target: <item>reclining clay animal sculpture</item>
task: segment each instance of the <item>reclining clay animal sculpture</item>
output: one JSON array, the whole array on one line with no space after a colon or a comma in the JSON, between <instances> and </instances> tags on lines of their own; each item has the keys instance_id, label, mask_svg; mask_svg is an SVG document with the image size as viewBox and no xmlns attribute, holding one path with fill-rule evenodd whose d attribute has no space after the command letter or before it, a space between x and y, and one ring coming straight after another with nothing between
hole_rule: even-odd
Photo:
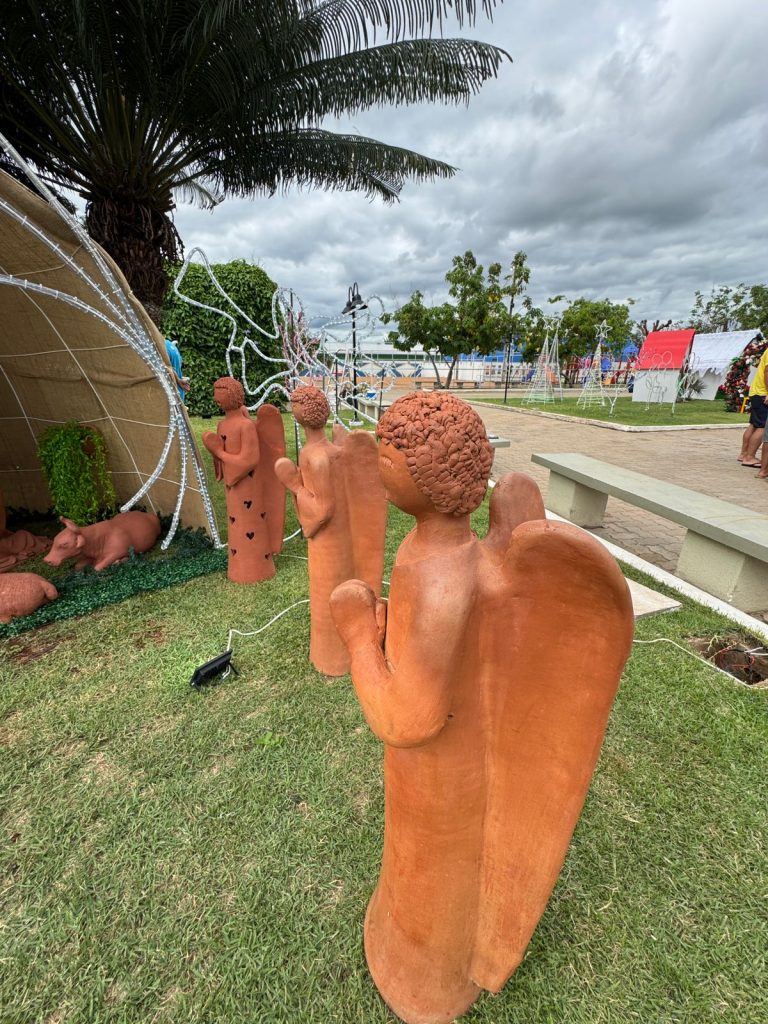
<instances>
[{"instance_id":1,"label":"reclining clay animal sculpture","mask_svg":"<svg viewBox=\"0 0 768 1024\"><path fill-rule=\"evenodd\" d=\"M0 623L7 624L14 618L29 615L47 602L59 597L56 588L47 580L34 573L14 572L0 575Z\"/></svg>"},{"instance_id":2,"label":"reclining clay animal sculpture","mask_svg":"<svg viewBox=\"0 0 768 1024\"><path fill-rule=\"evenodd\" d=\"M300 452L298 468L288 459L280 459L274 468L278 476L293 495L298 517L308 544L311 631L310 636L310 660L319 671L330 676L340 676L349 671L349 656L331 618L330 597L336 586L349 579L362 579L379 597L382 581L387 509L384 487L378 472L376 443L372 434L363 430L348 432L338 425L332 442L326 437L325 428L331 410L324 393L316 387L298 387L291 396L293 414L305 431L306 443Z\"/></svg>"},{"instance_id":3,"label":"reclining clay animal sculpture","mask_svg":"<svg viewBox=\"0 0 768 1024\"><path fill-rule=\"evenodd\" d=\"M218 423L216 432L206 431L202 437L203 443L213 456L216 479L225 483L228 523L228 579L240 583L255 583L272 577L276 574L273 556L282 550L285 513L285 488L275 475L275 462L285 454L285 440L282 420L278 408L265 404L259 408L256 418L252 418L244 405L244 391L241 383L230 376L216 380L213 397L226 416Z\"/></svg>"},{"instance_id":4,"label":"reclining clay animal sculpture","mask_svg":"<svg viewBox=\"0 0 768 1024\"><path fill-rule=\"evenodd\" d=\"M445 1024L468 1010L482 989L498 992L519 964L556 881L587 792L634 629L629 591L615 562L595 539L571 525L547 522L537 486L525 475L510 474L495 487L490 507L490 530L482 542L470 530L469 515L483 500L493 455L481 420L469 405L443 392L412 394L396 401L379 421L379 465L390 502L416 518L416 527L401 544L392 574L387 613L364 582L350 581L336 589L331 600L333 616L350 653L353 683L369 726L384 744L385 828L381 873L365 921L365 949L371 974L386 1002L407 1024Z\"/></svg>"},{"instance_id":5,"label":"reclining clay animal sculpture","mask_svg":"<svg viewBox=\"0 0 768 1024\"><path fill-rule=\"evenodd\" d=\"M132 549L137 554L149 551L158 540L161 529L160 521L155 514L138 511L130 511L118 514L108 520L85 526L79 526L65 517L59 517L65 528L55 537L50 551L43 561L53 566L59 566L71 558L77 558L74 569L79 570L89 566L98 571L127 559Z\"/></svg>"},{"instance_id":6,"label":"reclining clay animal sculpture","mask_svg":"<svg viewBox=\"0 0 768 1024\"><path fill-rule=\"evenodd\" d=\"M36 536L25 530L12 531L6 528L6 512L2 492L0 492L0 572L4 572L29 559L47 550L50 545L50 540L45 537Z\"/></svg>"}]
</instances>

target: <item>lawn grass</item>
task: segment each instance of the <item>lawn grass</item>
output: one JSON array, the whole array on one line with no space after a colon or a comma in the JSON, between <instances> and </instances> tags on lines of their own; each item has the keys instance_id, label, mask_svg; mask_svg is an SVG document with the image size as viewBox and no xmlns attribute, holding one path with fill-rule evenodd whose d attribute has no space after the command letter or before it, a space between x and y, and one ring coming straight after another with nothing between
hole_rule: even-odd
<instances>
[{"instance_id":1,"label":"lawn grass","mask_svg":"<svg viewBox=\"0 0 768 1024\"><path fill-rule=\"evenodd\" d=\"M254 587L236 587L220 572L25 635L0 646L0 1018L3 1024L294 1024L383 1024L394 1020L369 981L362 948L362 919L378 873L383 815L381 748L365 725L348 678L328 681L308 665L308 606L299 606L255 639L236 641L234 658L241 674L199 693L187 686L192 668L223 649L229 626L252 630L307 593L305 543L300 538L287 543L274 579ZM484 995L466 1019L473 1024L755 1024L768 1019L766 881L766 692L750 691L672 647L636 646L624 677L593 784L558 885L522 965L499 996ZM685 638L733 628L717 616L685 600L682 612L641 620L637 638ZM411 521L391 511L387 566ZM488 515L484 506L474 519L482 533Z\"/></svg>"},{"instance_id":2,"label":"lawn grass","mask_svg":"<svg viewBox=\"0 0 768 1024\"><path fill-rule=\"evenodd\" d=\"M539 411L638 426L670 426L716 424L738 424L746 426L748 416L726 411L725 402L718 400L702 400L678 402L672 411L671 403L653 404L647 410L644 402L633 402L631 396L617 398L612 416L608 399L604 406L596 405L588 407L578 406L578 397L570 397L551 403L524 403L523 396L509 397L508 406ZM479 401L484 404L505 405L502 398L473 398L472 401Z\"/></svg>"}]
</instances>

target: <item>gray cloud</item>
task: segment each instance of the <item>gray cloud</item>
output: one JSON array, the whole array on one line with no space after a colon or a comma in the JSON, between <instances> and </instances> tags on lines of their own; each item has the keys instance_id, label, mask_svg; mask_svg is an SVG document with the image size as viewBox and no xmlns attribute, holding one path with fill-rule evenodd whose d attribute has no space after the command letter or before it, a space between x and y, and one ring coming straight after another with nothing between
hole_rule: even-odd
<instances>
[{"instance_id":1,"label":"gray cloud","mask_svg":"<svg viewBox=\"0 0 768 1024\"><path fill-rule=\"evenodd\" d=\"M751 0L655 0L607 0L586 6L557 0L524 0L501 7L493 24L479 23L473 34L507 48L515 61L468 106L370 111L351 120L355 130L440 157L462 169L451 181L405 187L400 205L390 209L349 193L296 192L268 199L227 201L211 214L180 206L175 219L187 246L200 245L215 262L241 257L259 261L278 283L295 288L313 313L337 311L344 304L348 284L357 279L364 293L378 292L388 303L403 301L418 287L434 302L445 298L444 276L453 255L472 248L480 260L509 262L516 249L526 249L532 269L531 294L539 302L556 293L637 300L637 316L685 317L695 292L715 284L765 281L765 239L768 227L768 133L763 44L768 35L768 7Z\"/></svg>"}]
</instances>

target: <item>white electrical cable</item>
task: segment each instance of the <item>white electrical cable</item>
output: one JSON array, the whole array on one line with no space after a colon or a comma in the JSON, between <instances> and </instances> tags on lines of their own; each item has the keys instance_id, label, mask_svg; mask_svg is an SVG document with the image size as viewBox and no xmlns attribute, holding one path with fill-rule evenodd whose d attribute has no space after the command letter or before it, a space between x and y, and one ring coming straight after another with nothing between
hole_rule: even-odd
<instances>
[{"instance_id":1,"label":"white electrical cable","mask_svg":"<svg viewBox=\"0 0 768 1024\"><path fill-rule=\"evenodd\" d=\"M309 598L299 601L287 607L276 615L263 626L254 631L245 632L232 628L229 630L226 650L232 650L232 638L236 635L242 637L251 637L256 636L263 632L282 617L292 610L304 604L309 604ZM230 674L231 668L231 662L222 676L222 680Z\"/></svg>"},{"instance_id":2,"label":"white electrical cable","mask_svg":"<svg viewBox=\"0 0 768 1024\"><path fill-rule=\"evenodd\" d=\"M660 637L649 640L641 640L633 639L633 644L647 645L661 643L667 643L700 662L704 665L727 677L731 682L735 682L741 685L749 685L713 663L681 645L672 639L664 637Z\"/></svg>"}]
</instances>

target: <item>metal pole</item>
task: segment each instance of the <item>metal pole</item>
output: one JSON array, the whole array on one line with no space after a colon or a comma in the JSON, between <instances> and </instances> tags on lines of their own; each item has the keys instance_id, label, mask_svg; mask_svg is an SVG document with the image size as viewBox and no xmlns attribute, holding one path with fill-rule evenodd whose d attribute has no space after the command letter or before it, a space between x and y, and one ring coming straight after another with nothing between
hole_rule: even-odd
<instances>
[{"instance_id":1,"label":"metal pole","mask_svg":"<svg viewBox=\"0 0 768 1024\"><path fill-rule=\"evenodd\" d=\"M510 349L511 341L508 339L505 349L505 376L504 399L504 404L507 404L508 397L509 379L510 357Z\"/></svg>"},{"instance_id":2,"label":"metal pole","mask_svg":"<svg viewBox=\"0 0 768 1024\"><path fill-rule=\"evenodd\" d=\"M353 370L353 392L352 401L354 412L354 422L358 425L357 384L356 351L356 310L352 309L352 348Z\"/></svg>"}]
</instances>

